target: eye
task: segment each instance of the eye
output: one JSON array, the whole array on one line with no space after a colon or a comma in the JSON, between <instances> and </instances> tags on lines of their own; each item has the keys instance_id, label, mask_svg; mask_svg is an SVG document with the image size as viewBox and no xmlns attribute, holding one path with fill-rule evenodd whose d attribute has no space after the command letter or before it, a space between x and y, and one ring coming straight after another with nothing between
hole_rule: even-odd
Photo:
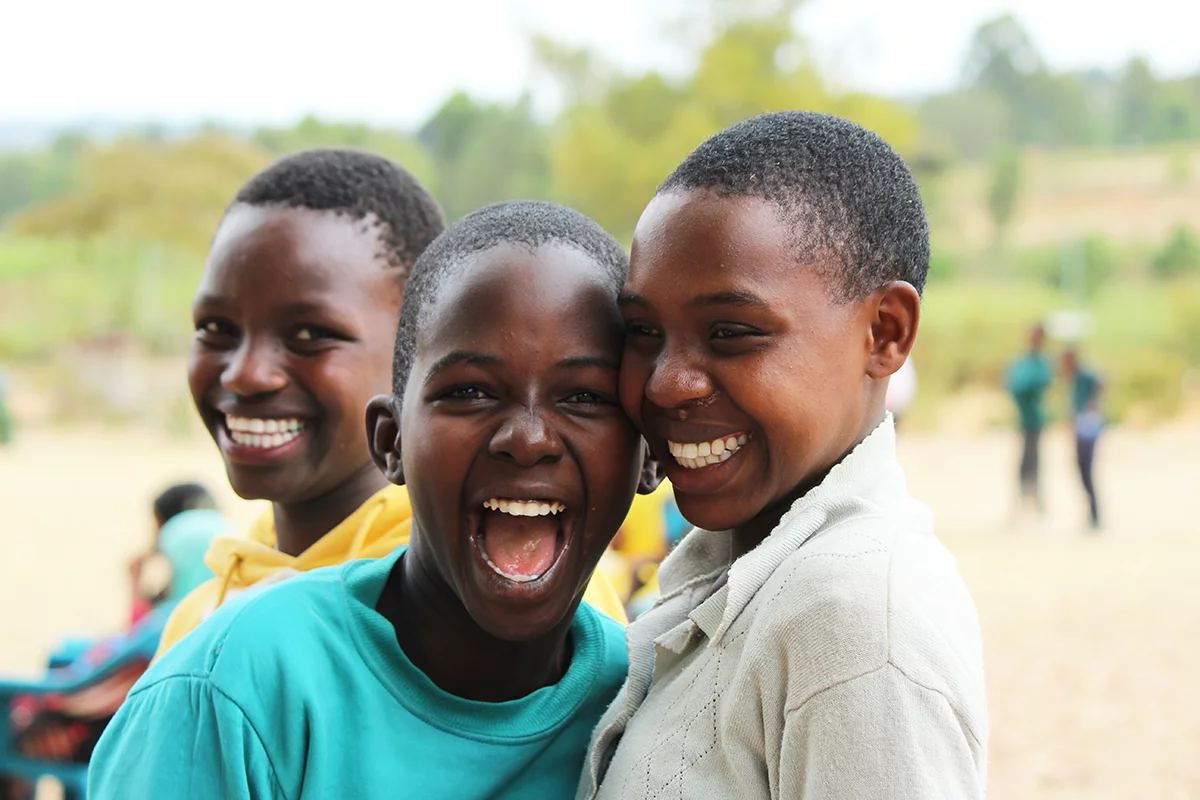
<instances>
[{"instance_id":1,"label":"eye","mask_svg":"<svg viewBox=\"0 0 1200 800\"><path fill-rule=\"evenodd\" d=\"M308 343L327 339L340 338L333 332L328 329L314 325L305 325L296 329L293 336L296 341Z\"/></svg>"},{"instance_id":2,"label":"eye","mask_svg":"<svg viewBox=\"0 0 1200 800\"><path fill-rule=\"evenodd\" d=\"M599 392L588 390L583 390L574 393L564 398L563 402L573 404L596 405L604 405L611 404L612 400L607 396Z\"/></svg>"},{"instance_id":3,"label":"eye","mask_svg":"<svg viewBox=\"0 0 1200 800\"><path fill-rule=\"evenodd\" d=\"M487 399L488 395L480 388L476 386L464 386L455 388L445 393L442 398L453 400L473 401Z\"/></svg>"},{"instance_id":4,"label":"eye","mask_svg":"<svg viewBox=\"0 0 1200 800\"><path fill-rule=\"evenodd\" d=\"M650 325L638 322L632 322L627 324L626 329L626 335L632 337L653 337L658 335L657 329Z\"/></svg>"},{"instance_id":5,"label":"eye","mask_svg":"<svg viewBox=\"0 0 1200 800\"><path fill-rule=\"evenodd\" d=\"M236 334L236 330L233 325L224 320L216 318L207 318L199 321L196 326L196 333L201 337L207 339L211 339L219 337L231 336Z\"/></svg>"},{"instance_id":6,"label":"eye","mask_svg":"<svg viewBox=\"0 0 1200 800\"><path fill-rule=\"evenodd\" d=\"M710 331L710 338L714 340L725 341L762 337L764 335L762 331L745 325L736 324L722 323L713 326Z\"/></svg>"}]
</instances>

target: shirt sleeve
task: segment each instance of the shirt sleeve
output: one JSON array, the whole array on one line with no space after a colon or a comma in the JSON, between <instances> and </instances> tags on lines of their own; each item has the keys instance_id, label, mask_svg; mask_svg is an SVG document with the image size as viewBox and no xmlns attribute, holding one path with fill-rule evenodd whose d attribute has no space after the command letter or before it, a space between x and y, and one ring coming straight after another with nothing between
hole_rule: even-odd
<instances>
[{"instance_id":1,"label":"shirt sleeve","mask_svg":"<svg viewBox=\"0 0 1200 800\"><path fill-rule=\"evenodd\" d=\"M97 800L138 797L183 800L222 798L229 800L273 800L285 798L261 739L240 707L202 676L171 676L130 696L102 735L89 766L88 797Z\"/></svg>"},{"instance_id":2,"label":"shirt sleeve","mask_svg":"<svg viewBox=\"0 0 1200 800\"><path fill-rule=\"evenodd\" d=\"M986 781L983 744L964 725L943 694L915 683L889 663L879 669L823 691L787 713L781 750L779 797L830 800L890 800L894 798L943 798L949 800L984 798Z\"/></svg>"}]
</instances>

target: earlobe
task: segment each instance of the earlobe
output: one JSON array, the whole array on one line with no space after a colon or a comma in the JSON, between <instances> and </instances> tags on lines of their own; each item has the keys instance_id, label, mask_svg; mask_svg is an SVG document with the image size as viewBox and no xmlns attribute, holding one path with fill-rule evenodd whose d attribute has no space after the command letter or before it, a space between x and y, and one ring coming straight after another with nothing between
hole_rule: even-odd
<instances>
[{"instance_id":1,"label":"earlobe","mask_svg":"<svg viewBox=\"0 0 1200 800\"><path fill-rule=\"evenodd\" d=\"M920 317L920 296L911 284L900 280L889 284L876 295L877 301L871 327L871 350L868 363L868 375L876 379L885 378L895 373L906 361L914 345Z\"/></svg>"},{"instance_id":2,"label":"earlobe","mask_svg":"<svg viewBox=\"0 0 1200 800\"><path fill-rule=\"evenodd\" d=\"M373 461L388 480L395 485L404 485L405 481L403 471L398 405L391 396L382 395L374 398L369 402L366 411L367 438Z\"/></svg>"},{"instance_id":3,"label":"earlobe","mask_svg":"<svg viewBox=\"0 0 1200 800\"><path fill-rule=\"evenodd\" d=\"M644 495L652 494L661 483L665 475L663 467L650 451L648 444L642 438L643 462L637 492Z\"/></svg>"}]
</instances>

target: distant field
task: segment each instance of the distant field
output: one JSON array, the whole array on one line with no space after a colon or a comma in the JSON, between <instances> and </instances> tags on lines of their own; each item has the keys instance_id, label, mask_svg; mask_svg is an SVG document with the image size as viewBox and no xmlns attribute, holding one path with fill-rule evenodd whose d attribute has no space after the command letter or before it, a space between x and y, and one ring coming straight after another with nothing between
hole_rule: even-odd
<instances>
[{"instance_id":1,"label":"distant field","mask_svg":"<svg viewBox=\"0 0 1200 800\"><path fill-rule=\"evenodd\" d=\"M1157 243L1165 240L1172 228L1182 224L1200 231L1200 149L1161 148L1129 151L1027 152L1022 159L1021 189L1009 233L1009 243L1015 247L1053 245L1070 238L1100 236L1113 241ZM934 236L957 248L976 250L990 245L993 228L986 204L989 176L986 166L963 166L944 175L937 208L939 225Z\"/></svg>"}]
</instances>

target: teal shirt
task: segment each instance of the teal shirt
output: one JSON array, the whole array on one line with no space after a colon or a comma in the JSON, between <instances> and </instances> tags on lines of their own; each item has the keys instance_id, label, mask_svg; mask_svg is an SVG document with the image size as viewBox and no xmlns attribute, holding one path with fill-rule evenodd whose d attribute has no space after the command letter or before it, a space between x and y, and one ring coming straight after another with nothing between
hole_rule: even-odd
<instances>
[{"instance_id":1,"label":"teal shirt","mask_svg":"<svg viewBox=\"0 0 1200 800\"><path fill-rule=\"evenodd\" d=\"M500 703L471 702L440 690L406 658L397 642L393 626L374 609L401 551L385 558L318 570L232 601L180 642L142 677L100 740L91 762L88 795L93 800L120 798L326 800L330 798L570 798L576 790L591 731L625 679L627 662L623 627L582 603L572 625L573 660L562 681L517 700Z\"/></svg>"},{"instance_id":2,"label":"teal shirt","mask_svg":"<svg viewBox=\"0 0 1200 800\"><path fill-rule=\"evenodd\" d=\"M1082 367L1078 367L1072 382L1071 393L1071 409L1074 415L1081 415L1087 408L1088 404L1101 382L1098 376L1093 372Z\"/></svg>"},{"instance_id":3,"label":"teal shirt","mask_svg":"<svg viewBox=\"0 0 1200 800\"><path fill-rule=\"evenodd\" d=\"M1036 353L1028 353L1013 364L1008 373L1008 388L1017 406L1021 428L1025 431L1039 431L1045 424L1045 414L1043 406L1043 396L1053 380L1053 370L1050 363L1043 355Z\"/></svg>"}]
</instances>

